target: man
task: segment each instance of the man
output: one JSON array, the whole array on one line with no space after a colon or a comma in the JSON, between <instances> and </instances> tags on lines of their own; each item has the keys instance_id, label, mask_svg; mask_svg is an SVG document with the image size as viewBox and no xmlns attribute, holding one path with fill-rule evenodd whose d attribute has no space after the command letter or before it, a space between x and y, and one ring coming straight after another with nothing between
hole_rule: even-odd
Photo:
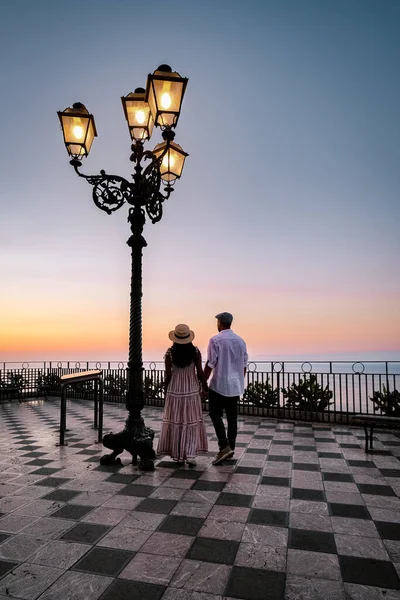
<instances>
[{"instance_id":1,"label":"man","mask_svg":"<svg viewBox=\"0 0 400 600\"><path fill-rule=\"evenodd\" d=\"M223 312L216 315L218 331L219 333L210 339L207 354L207 361L204 372L206 382L212 372L212 376L209 386L209 414L214 426L218 440L219 451L211 464L216 465L233 456L235 449L235 443L237 435L237 408L240 395L244 393L244 379L246 372L248 358L246 345L243 339L230 330L233 319L232 313ZM227 435L222 417L224 409L227 417Z\"/></svg>"}]
</instances>

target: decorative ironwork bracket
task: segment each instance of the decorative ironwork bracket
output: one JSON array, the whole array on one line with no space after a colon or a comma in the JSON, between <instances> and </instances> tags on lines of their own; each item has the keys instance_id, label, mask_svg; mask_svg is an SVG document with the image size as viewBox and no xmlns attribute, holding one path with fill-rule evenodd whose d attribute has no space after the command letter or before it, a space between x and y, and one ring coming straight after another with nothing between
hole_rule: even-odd
<instances>
[{"instance_id":1,"label":"decorative ironwork bracket","mask_svg":"<svg viewBox=\"0 0 400 600\"><path fill-rule=\"evenodd\" d=\"M74 157L70 162L78 176L85 179L93 187L92 196L95 205L109 215L120 208L126 202L132 206L145 208L148 216L153 224L161 220L163 213L162 204L172 194L173 188L169 183L164 189L165 195L160 190L162 182L160 171L160 165L168 149L169 143L161 155L157 157L150 151L144 151L143 143L139 141L132 145L131 161L135 163L135 171L132 175L133 183L120 176L107 174L104 170L100 170L100 175L85 175L80 170L82 163ZM141 161L150 159L151 161L143 171Z\"/></svg>"}]
</instances>

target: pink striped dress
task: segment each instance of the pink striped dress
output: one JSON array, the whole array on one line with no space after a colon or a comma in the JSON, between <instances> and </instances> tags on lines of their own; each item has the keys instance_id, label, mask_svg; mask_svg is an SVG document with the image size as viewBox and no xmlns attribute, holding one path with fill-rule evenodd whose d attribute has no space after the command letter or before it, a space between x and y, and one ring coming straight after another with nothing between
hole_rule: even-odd
<instances>
[{"instance_id":1,"label":"pink striped dress","mask_svg":"<svg viewBox=\"0 0 400 600\"><path fill-rule=\"evenodd\" d=\"M193 459L201 452L207 452L208 448L206 429L203 420L202 405L196 368L194 362L187 367L179 368L172 363L171 379L166 394L162 426L156 454L171 456L174 461L183 462L188 459Z\"/></svg>"}]
</instances>

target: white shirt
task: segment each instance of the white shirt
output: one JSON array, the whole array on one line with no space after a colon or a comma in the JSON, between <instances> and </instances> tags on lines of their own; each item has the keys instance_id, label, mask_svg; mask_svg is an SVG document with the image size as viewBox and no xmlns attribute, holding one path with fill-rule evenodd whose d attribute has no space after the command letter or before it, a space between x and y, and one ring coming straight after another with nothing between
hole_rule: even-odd
<instances>
[{"instance_id":1,"label":"white shirt","mask_svg":"<svg viewBox=\"0 0 400 600\"><path fill-rule=\"evenodd\" d=\"M242 395L244 391L244 370L247 366L248 356L245 341L230 329L225 329L210 339L207 352L207 363L213 370L209 388L224 396L230 397Z\"/></svg>"}]
</instances>

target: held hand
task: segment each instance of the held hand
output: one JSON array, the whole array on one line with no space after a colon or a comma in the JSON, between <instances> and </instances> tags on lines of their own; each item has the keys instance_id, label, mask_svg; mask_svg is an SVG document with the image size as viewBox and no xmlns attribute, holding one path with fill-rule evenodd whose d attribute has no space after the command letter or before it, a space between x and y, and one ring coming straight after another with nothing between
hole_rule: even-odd
<instances>
[{"instance_id":1,"label":"held hand","mask_svg":"<svg viewBox=\"0 0 400 600\"><path fill-rule=\"evenodd\" d=\"M209 390L207 385L203 385L200 392L201 396L203 399L207 399L208 397Z\"/></svg>"}]
</instances>

